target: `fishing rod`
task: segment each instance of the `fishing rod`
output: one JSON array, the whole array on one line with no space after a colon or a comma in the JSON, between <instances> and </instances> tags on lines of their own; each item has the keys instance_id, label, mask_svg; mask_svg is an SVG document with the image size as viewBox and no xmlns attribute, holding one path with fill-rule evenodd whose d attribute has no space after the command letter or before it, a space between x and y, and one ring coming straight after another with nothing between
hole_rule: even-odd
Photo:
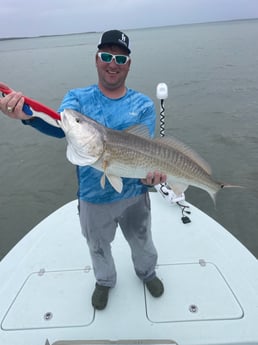
<instances>
[{"instance_id":1,"label":"fishing rod","mask_svg":"<svg viewBox=\"0 0 258 345\"><path fill-rule=\"evenodd\" d=\"M189 223L190 221L189 217L185 216L185 212L189 214L191 212L184 210L189 207L179 203L185 200L185 196L184 193L179 194L181 195L176 195L169 185L165 182L166 183L161 183L154 186L157 191L161 194L163 198L169 202L171 204L176 204L181 208L182 212L182 218L183 223ZM167 84L162 82L157 85L156 90L156 96L159 101L160 99L160 137L164 137L165 135L165 109L164 102L168 97L168 89Z\"/></svg>"}]
</instances>

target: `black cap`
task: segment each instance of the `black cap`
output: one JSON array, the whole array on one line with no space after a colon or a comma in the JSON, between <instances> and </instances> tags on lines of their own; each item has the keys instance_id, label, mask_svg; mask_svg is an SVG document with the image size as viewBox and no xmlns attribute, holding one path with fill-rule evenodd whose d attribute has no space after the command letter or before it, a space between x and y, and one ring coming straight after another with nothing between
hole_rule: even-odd
<instances>
[{"instance_id":1,"label":"black cap","mask_svg":"<svg viewBox=\"0 0 258 345\"><path fill-rule=\"evenodd\" d=\"M118 30L109 30L111 31L106 31L102 36L98 45L98 48L102 48L102 46L107 44L112 45L116 45L123 48L130 54L131 52L129 48L129 39L127 35L122 32Z\"/></svg>"}]
</instances>

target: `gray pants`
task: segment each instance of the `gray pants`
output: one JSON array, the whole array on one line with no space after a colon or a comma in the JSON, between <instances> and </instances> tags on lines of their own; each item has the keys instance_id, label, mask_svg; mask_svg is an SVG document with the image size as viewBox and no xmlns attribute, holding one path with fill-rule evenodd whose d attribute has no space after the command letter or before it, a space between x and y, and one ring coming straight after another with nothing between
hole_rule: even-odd
<instances>
[{"instance_id":1,"label":"gray pants","mask_svg":"<svg viewBox=\"0 0 258 345\"><path fill-rule=\"evenodd\" d=\"M106 204L92 204L80 199L80 221L83 234L87 240L91 256L93 268L97 283L104 286L114 287L116 283L116 271L111 251L111 247L110 243L114 240L116 229L119 224L124 236L128 242L131 249L132 258L136 274L139 278L145 282L149 281L155 277L155 268L157 261L157 252L152 241L151 228L150 201L148 193L136 197Z\"/></svg>"}]
</instances>

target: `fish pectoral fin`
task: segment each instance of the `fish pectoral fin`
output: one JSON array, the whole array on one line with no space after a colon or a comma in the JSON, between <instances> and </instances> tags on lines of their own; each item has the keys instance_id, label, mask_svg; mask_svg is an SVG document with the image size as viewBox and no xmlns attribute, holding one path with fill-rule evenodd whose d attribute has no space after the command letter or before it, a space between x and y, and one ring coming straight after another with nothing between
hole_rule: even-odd
<instances>
[{"instance_id":1,"label":"fish pectoral fin","mask_svg":"<svg viewBox=\"0 0 258 345\"><path fill-rule=\"evenodd\" d=\"M104 172L101 178L100 182L101 186L104 190L105 186L106 178L106 170L108 166L108 160L104 159L102 163L102 168Z\"/></svg>"},{"instance_id":2,"label":"fish pectoral fin","mask_svg":"<svg viewBox=\"0 0 258 345\"><path fill-rule=\"evenodd\" d=\"M103 174L100 181L101 186L104 190L105 186L105 178L106 176L104 172Z\"/></svg>"},{"instance_id":3,"label":"fish pectoral fin","mask_svg":"<svg viewBox=\"0 0 258 345\"><path fill-rule=\"evenodd\" d=\"M108 180L113 188L119 193L121 193L123 188L123 185L122 178L114 175L110 175L103 173L103 174L100 181L101 186L103 189L105 188L106 176Z\"/></svg>"},{"instance_id":4,"label":"fish pectoral fin","mask_svg":"<svg viewBox=\"0 0 258 345\"><path fill-rule=\"evenodd\" d=\"M119 193L121 193L123 188L123 183L122 178L114 175L106 175L107 178L110 183L115 190Z\"/></svg>"},{"instance_id":5,"label":"fish pectoral fin","mask_svg":"<svg viewBox=\"0 0 258 345\"><path fill-rule=\"evenodd\" d=\"M188 185L180 184L172 183L174 184L169 183L169 186L176 195L177 196L178 196L185 192L185 191L188 187Z\"/></svg>"},{"instance_id":6,"label":"fish pectoral fin","mask_svg":"<svg viewBox=\"0 0 258 345\"><path fill-rule=\"evenodd\" d=\"M106 169L107 169L109 165L109 161L110 160L106 159L106 157L103 157L102 164L102 168L104 172L105 173L106 173Z\"/></svg>"}]
</instances>

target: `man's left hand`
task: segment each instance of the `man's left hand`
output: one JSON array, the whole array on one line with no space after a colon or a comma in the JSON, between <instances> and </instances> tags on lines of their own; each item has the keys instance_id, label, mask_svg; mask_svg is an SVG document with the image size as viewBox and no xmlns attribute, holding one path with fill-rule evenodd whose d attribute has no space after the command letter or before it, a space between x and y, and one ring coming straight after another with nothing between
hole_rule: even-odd
<instances>
[{"instance_id":1,"label":"man's left hand","mask_svg":"<svg viewBox=\"0 0 258 345\"><path fill-rule=\"evenodd\" d=\"M164 174L156 171L153 173L154 172L149 172L147 175L145 179L141 179L141 181L142 183L150 186L154 186L158 184L166 182L167 178L168 177Z\"/></svg>"}]
</instances>

